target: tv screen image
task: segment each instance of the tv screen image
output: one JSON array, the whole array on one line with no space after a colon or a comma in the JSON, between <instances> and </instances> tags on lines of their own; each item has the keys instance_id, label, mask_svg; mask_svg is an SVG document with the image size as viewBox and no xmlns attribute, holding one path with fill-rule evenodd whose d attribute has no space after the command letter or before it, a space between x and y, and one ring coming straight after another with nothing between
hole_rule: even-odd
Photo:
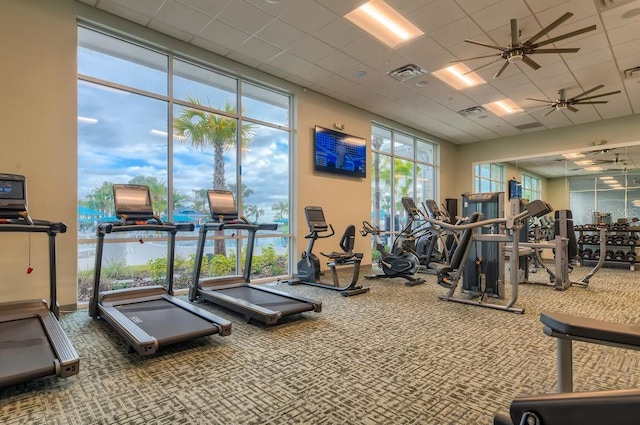
<instances>
[{"instance_id":1,"label":"tv screen image","mask_svg":"<svg viewBox=\"0 0 640 425\"><path fill-rule=\"evenodd\" d=\"M354 136L317 126L315 128L314 146L315 170L334 173L362 178L366 177L366 139Z\"/></svg>"}]
</instances>

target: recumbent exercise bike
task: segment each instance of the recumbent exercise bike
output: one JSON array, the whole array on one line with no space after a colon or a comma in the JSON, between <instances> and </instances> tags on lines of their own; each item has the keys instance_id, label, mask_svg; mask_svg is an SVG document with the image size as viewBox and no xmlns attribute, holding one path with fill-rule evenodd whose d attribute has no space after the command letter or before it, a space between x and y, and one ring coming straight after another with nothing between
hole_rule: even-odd
<instances>
[{"instance_id":1,"label":"recumbent exercise bike","mask_svg":"<svg viewBox=\"0 0 640 425\"><path fill-rule=\"evenodd\" d=\"M380 237L380 229L371 225L368 221L363 221L363 228L360 232L362 236L373 235L375 247L380 252L381 257L378 263L382 269L384 274L370 275L365 275L365 278L370 279L381 277L384 278L390 278L401 277L407 280L406 286L415 286L426 282L424 279L412 276L418 271L420 265L420 261L416 254L403 248L397 252L393 253L387 251Z\"/></svg>"}]
</instances>

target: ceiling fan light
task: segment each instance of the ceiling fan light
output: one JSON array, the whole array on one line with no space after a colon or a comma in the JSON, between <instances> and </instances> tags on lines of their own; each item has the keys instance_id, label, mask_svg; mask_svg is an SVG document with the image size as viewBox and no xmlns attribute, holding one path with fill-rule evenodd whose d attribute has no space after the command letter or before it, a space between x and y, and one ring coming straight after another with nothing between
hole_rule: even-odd
<instances>
[{"instance_id":1,"label":"ceiling fan light","mask_svg":"<svg viewBox=\"0 0 640 425\"><path fill-rule=\"evenodd\" d=\"M509 62L518 62L522 61L524 54L520 52L515 52L509 56L508 59Z\"/></svg>"}]
</instances>

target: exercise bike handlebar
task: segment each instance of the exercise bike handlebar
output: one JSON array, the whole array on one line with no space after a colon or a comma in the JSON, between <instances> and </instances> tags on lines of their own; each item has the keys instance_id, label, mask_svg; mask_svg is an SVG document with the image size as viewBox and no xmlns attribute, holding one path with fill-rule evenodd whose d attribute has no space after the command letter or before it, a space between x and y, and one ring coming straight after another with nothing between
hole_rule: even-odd
<instances>
[{"instance_id":1,"label":"exercise bike handlebar","mask_svg":"<svg viewBox=\"0 0 640 425\"><path fill-rule=\"evenodd\" d=\"M335 234L334 229L331 224L328 224L328 230L326 228L322 230L325 231L329 231L331 233L324 235L320 235L318 230L313 227L310 232L309 234L305 235L306 240L307 239L316 239L327 238L332 236Z\"/></svg>"}]
</instances>

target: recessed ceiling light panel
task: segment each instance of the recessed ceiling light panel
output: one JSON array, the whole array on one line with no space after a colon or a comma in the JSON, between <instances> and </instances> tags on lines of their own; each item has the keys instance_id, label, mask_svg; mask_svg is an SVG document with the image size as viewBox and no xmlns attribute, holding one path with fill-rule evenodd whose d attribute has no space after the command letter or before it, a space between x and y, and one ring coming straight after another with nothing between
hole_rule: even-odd
<instances>
[{"instance_id":1,"label":"recessed ceiling light panel","mask_svg":"<svg viewBox=\"0 0 640 425\"><path fill-rule=\"evenodd\" d=\"M487 82L474 72L463 63L458 63L458 64L447 67L432 73L434 76L458 90L486 83Z\"/></svg>"},{"instance_id":2,"label":"recessed ceiling light panel","mask_svg":"<svg viewBox=\"0 0 640 425\"><path fill-rule=\"evenodd\" d=\"M414 39L419 36L425 33L389 5L382 0L371 0L361 6L346 14L344 18L379 40L388 46L392 48Z\"/></svg>"}]
</instances>

